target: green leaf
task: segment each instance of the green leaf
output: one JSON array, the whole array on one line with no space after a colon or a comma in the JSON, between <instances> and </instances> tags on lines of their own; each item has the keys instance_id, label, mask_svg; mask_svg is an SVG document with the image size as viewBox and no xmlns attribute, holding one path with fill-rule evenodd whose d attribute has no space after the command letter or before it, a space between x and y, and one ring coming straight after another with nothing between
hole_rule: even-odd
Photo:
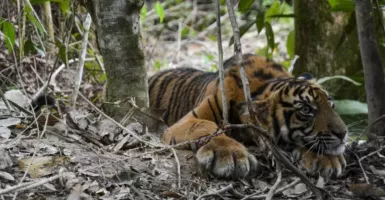
<instances>
[{"instance_id":1,"label":"green leaf","mask_svg":"<svg viewBox=\"0 0 385 200\"><path fill-rule=\"evenodd\" d=\"M253 21L249 21L239 27L240 31L240 37L241 37L251 28L254 23ZM229 44L230 47L234 42L234 38L233 35L230 39Z\"/></svg>"},{"instance_id":2,"label":"green leaf","mask_svg":"<svg viewBox=\"0 0 385 200\"><path fill-rule=\"evenodd\" d=\"M58 1L60 8L60 9L63 13L67 14L70 13L70 0L60 0Z\"/></svg>"},{"instance_id":3,"label":"green leaf","mask_svg":"<svg viewBox=\"0 0 385 200\"><path fill-rule=\"evenodd\" d=\"M272 16L276 15L281 14L281 3L278 1L276 1L270 6L271 7L267 9L265 14L265 18L268 18L270 16ZM267 20L269 19L265 19Z\"/></svg>"},{"instance_id":4,"label":"green leaf","mask_svg":"<svg viewBox=\"0 0 385 200\"><path fill-rule=\"evenodd\" d=\"M28 19L39 32L40 34L45 35L46 33L46 31L44 27L40 21L36 16L37 16L34 11L31 5L30 4L26 4L24 8L26 15Z\"/></svg>"},{"instance_id":5,"label":"green leaf","mask_svg":"<svg viewBox=\"0 0 385 200\"><path fill-rule=\"evenodd\" d=\"M65 45L61 43L61 42L57 40L55 43L55 44L59 49L59 55L62 62L66 64L67 59L66 58L66 49Z\"/></svg>"},{"instance_id":6,"label":"green leaf","mask_svg":"<svg viewBox=\"0 0 385 200\"><path fill-rule=\"evenodd\" d=\"M160 19L161 24L162 23L165 17L165 13L163 5L158 1L155 3L155 10L158 15Z\"/></svg>"},{"instance_id":7,"label":"green leaf","mask_svg":"<svg viewBox=\"0 0 385 200\"><path fill-rule=\"evenodd\" d=\"M353 0L328 0L329 3L331 7L331 11L339 11L350 12L354 10L355 4Z\"/></svg>"},{"instance_id":8,"label":"green leaf","mask_svg":"<svg viewBox=\"0 0 385 200\"><path fill-rule=\"evenodd\" d=\"M253 4L254 0L241 0L239 1L238 10L243 13L244 13L248 11L252 4Z\"/></svg>"},{"instance_id":9,"label":"green leaf","mask_svg":"<svg viewBox=\"0 0 385 200\"><path fill-rule=\"evenodd\" d=\"M265 31L267 39L268 45L271 50L274 50L275 46L275 42L274 33L270 23L266 21L265 24Z\"/></svg>"},{"instance_id":10,"label":"green leaf","mask_svg":"<svg viewBox=\"0 0 385 200\"><path fill-rule=\"evenodd\" d=\"M16 39L15 30L13 25L8 21L4 21L2 24L2 27L5 38L5 43L10 54L11 53L12 53Z\"/></svg>"},{"instance_id":11,"label":"green leaf","mask_svg":"<svg viewBox=\"0 0 385 200\"><path fill-rule=\"evenodd\" d=\"M147 7L147 5L145 4L141 9L140 14L142 23L144 21L147 16L147 10L148 12Z\"/></svg>"},{"instance_id":12,"label":"green leaf","mask_svg":"<svg viewBox=\"0 0 385 200\"><path fill-rule=\"evenodd\" d=\"M256 17L256 25L258 33L259 34L263 28L264 27L265 19L265 12L261 11L259 11Z\"/></svg>"},{"instance_id":13,"label":"green leaf","mask_svg":"<svg viewBox=\"0 0 385 200\"><path fill-rule=\"evenodd\" d=\"M333 101L336 107L336 111L341 115L352 115L363 114L367 114L368 112L368 104L353 100L335 100Z\"/></svg>"},{"instance_id":14,"label":"green leaf","mask_svg":"<svg viewBox=\"0 0 385 200\"><path fill-rule=\"evenodd\" d=\"M103 73L99 78L98 80L100 84L101 83L102 83L106 81L107 77L106 73Z\"/></svg>"},{"instance_id":15,"label":"green leaf","mask_svg":"<svg viewBox=\"0 0 385 200\"><path fill-rule=\"evenodd\" d=\"M337 75L335 76L330 76L321 78L317 80L318 85L319 84L322 84L328 81L335 79L342 79L346 81L350 82L355 85L358 86L359 86L362 84L346 76Z\"/></svg>"},{"instance_id":16,"label":"green leaf","mask_svg":"<svg viewBox=\"0 0 385 200\"><path fill-rule=\"evenodd\" d=\"M295 44L295 33L293 29L292 31L290 31L287 38L286 45L287 52L291 60L294 56L294 52L295 48L294 50Z\"/></svg>"}]
</instances>

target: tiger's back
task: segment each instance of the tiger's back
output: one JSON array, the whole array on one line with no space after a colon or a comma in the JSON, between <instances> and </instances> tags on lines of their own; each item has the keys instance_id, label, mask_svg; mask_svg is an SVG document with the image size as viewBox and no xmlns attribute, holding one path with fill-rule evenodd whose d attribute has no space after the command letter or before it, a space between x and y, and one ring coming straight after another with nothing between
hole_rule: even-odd
<instances>
[{"instance_id":1,"label":"tiger's back","mask_svg":"<svg viewBox=\"0 0 385 200\"><path fill-rule=\"evenodd\" d=\"M170 69L162 71L149 78L150 107L165 109L166 111L164 115L164 122L169 125L174 123L194 108L200 96L206 92L207 86L209 84L218 77L216 73L209 72L205 72L192 68L178 68L174 69Z\"/></svg>"},{"instance_id":2,"label":"tiger's back","mask_svg":"<svg viewBox=\"0 0 385 200\"><path fill-rule=\"evenodd\" d=\"M208 95L219 95L219 85L218 72L206 72L192 68L177 68L161 71L149 78L150 107L157 108L166 110L163 120L168 125L172 125L193 109L196 106ZM282 66L266 58L250 54L245 54L243 58L250 85L251 92L254 96L258 94L258 88L266 81L279 77L290 77L290 74L284 71ZM232 104L244 100L244 96L242 86L239 69L234 56L224 62L226 95L228 96L229 103ZM220 101L215 98L215 101L210 103L213 110L221 109Z\"/></svg>"}]
</instances>

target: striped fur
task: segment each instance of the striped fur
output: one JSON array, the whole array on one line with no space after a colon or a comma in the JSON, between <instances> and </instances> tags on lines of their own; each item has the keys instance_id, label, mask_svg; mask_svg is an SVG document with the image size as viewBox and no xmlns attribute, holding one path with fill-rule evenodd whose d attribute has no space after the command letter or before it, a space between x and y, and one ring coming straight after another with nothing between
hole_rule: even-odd
<instances>
[{"instance_id":1,"label":"striped fur","mask_svg":"<svg viewBox=\"0 0 385 200\"><path fill-rule=\"evenodd\" d=\"M177 68L162 71L149 78L150 106L155 108L166 109L164 120L169 126L173 124L189 112L200 103L206 96L215 95L214 101L208 100L211 109L218 122L221 120L221 114L216 112L222 110L217 94L219 91L219 84L218 73L210 72L205 72L191 68ZM250 54L246 54L243 58L250 82L252 95L257 88L256 86L260 85L268 80L278 77L291 77L288 73L284 71L282 66L268 59ZM242 89L242 83L239 74L239 70L234 58L230 58L224 62L226 81L225 85L231 89L228 100L233 105L237 102L243 101L244 97Z\"/></svg>"},{"instance_id":2,"label":"striped fur","mask_svg":"<svg viewBox=\"0 0 385 200\"><path fill-rule=\"evenodd\" d=\"M282 66L266 58L254 55L248 54L243 56L244 64L256 113L256 117L264 128L273 135L280 147L294 154L299 164L311 173L318 173L327 178L333 175L340 175L345 163L343 156L347 135L346 126L333 108L332 102L326 91L314 82L309 74L303 74L296 78L284 70ZM176 68L162 71L149 78L150 106L166 110L164 121L170 126L162 136L163 142L170 144L196 140L204 136L210 135L217 131L221 124L223 111L219 84L218 73L205 72L190 68ZM198 162L203 169L219 177L243 177L255 174L257 161L240 142L251 141L246 131L234 130L230 133L213 137L210 141L199 148L196 155ZM234 57L224 62L225 92L229 107L229 123L250 123L250 117L245 102L240 73ZM264 149L264 143L260 139L259 148Z\"/></svg>"}]
</instances>

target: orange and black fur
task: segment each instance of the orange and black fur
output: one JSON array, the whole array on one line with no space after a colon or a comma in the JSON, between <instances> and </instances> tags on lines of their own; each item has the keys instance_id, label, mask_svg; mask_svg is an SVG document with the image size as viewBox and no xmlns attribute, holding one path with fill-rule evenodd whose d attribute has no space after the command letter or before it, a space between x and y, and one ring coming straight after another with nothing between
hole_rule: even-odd
<instances>
[{"instance_id":1,"label":"orange and black fur","mask_svg":"<svg viewBox=\"0 0 385 200\"><path fill-rule=\"evenodd\" d=\"M347 128L333 108L331 99L325 91L311 79L308 73L295 78L280 65L264 57L248 54L243 56L244 64L257 117L265 129L274 136L280 146L292 152L299 164L309 172L320 172L322 176L340 175L345 163L343 154L347 137ZM174 144L189 141L193 141L216 132L222 120L222 109L218 73L205 72L190 68L176 68L162 71L149 78L150 107L165 109L164 121L169 127L162 136L163 143ZM212 138L206 143L198 147L196 154L198 162L202 168L219 177L240 177L251 176L255 172L257 164L256 158L248 152L246 148L242 143L248 140L244 137L238 137L242 134L234 132L230 134L221 134ZM244 102L244 95L238 66L234 57L224 62L225 76L225 91L229 107L229 117L230 123L249 123L250 118Z\"/></svg>"}]
</instances>

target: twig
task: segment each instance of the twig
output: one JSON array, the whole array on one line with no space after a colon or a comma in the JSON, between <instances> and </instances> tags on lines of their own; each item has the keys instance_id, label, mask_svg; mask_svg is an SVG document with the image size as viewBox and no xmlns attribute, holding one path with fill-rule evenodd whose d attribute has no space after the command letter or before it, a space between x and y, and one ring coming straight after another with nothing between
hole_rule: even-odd
<instances>
[{"instance_id":1,"label":"twig","mask_svg":"<svg viewBox=\"0 0 385 200\"><path fill-rule=\"evenodd\" d=\"M219 195L219 194L227 191L232 190L234 189L232 184L229 185L217 191L215 191L211 193L205 194L198 197L197 200L200 200L207 197L212 196Z\"/></svg>"},{"instance_id":2,"label":"twig","mask_svg":"<svg viewBox=\"0 0 385 200\"><path fill-rule=\"evenodd\" d=\"M23 175L23 176L18 184L18 185L22 185L22 184L26 177L28 173L31 166L32 166L38 150L37 146L39 145L36 145L34 149L34 151L30 162L29 162L27 167ZM45 134L48 121L50 112L47 112L45 118L46 119L45 122L42 132L40 134L39 127L38 123L36 123L38 128L37 129L38 133L38 137L37 144L39 144L41 139L43 136ZM13 197L13 200L15 200L17 196L18 193L16 191Z\"/></svg>"},{"instance_id":3,"label":"twig","mask_svg":"<svg viewBox=\"0 0 385 200\"><path fill-rule=\"evenodd\" d=\"M244 63L243 64L242 48L240 40L240 32L236 19L234 12L234 9L232 4L232 0L226 0L229 17L233 31L234 41L234 49L236 56L237 63L240 68L240 74L242 82L244 93L245 98L250 116L256 116L255 112L252 106L252 102L249 85L249 82L246 75ZM251 117L251 120L253 124L259 124L256 118L255 117Z\"/></svg>"},{"instance_id":4,"label":"twig","mask_svg":"<svg viewBox=\"0 0 385 200\"><path fill-rule=\"evenodd\" d=\"M218 53L218 66L220 85L221 96L222 98L223 124L227 125L228 123L228 111L227 100L225 92L224 74L223 63L223 49L222 45L221 28L220 9L220 0L216 0L216 12L217 20L216 18L217 24L217 33Z\"/></svg>"},{"instance_id":5,"label":"twig","mask_svg":"<svg viewBox=\"0 0 385 200\"><path fill-rule=\"evenodd\" d=\"M111 121L115 124L120 128L124 130L125 131L130 134L138 140L145 144L155 147L165 147L164 145L152 143L153 142L146 141L144 140L140 137L134 132L128 129L121 124L116 121L103 112L89 101L86 97L79 92L78 91L78 95L85 100L88 104L105 117Z\"/></svg>"},{"instance_id":6,"label":"twig","mask_svg":"<svg viewBox=\"0 0 385 200\"><path fill-rule=\"evenodd\" d=\"M358 161L361 161L377 153L381 151L385 148L385 146L381 146L378 150L372 152L358 159Z\"/></svg>"},{"instance_id":7,"label":"twig","mask_svg":"<svg viewBox=\"0 0 385 200\"><path fill-rule=\"evenodd\" d=\"M11 107L9 102L7 98L5 96L1 89L0 90L0 96L3 101L8 109L9 110L11 111Z\"/></svg>"},{"instance_id":8,"label":"twig","mask_svg":"<svg viewBox=\"0 0 385 200\"><path fill-rule=\"evenodd\" d=\"M381 116L376 119L366 127L364 131L356 138L356 142L358 142L360 139L362 135L366 134L366 133L369 129L371 127L378 122L383 119L385 119L385 115L383 115Z\"/></svg>"},{"instance_id":9,"label":"twig","mask_svg":"<svg viewBox=\"0 0 385 200\"><path fill-rule=\"evenodd\" d=\"M302 180L300 179L296 178L298 179L296 179L289 184L282 187L276 190L276 193L279 193L289 188L294 186L300 182Z\"/></svg>"},{"instance_id":10,"label":"twig","mask_svg":"<svg viewBox=\"0 0 385 200\"><path fill-rule=\"evenodd\" d=\"M277 172L277 179L273 186L270 189L266 196L266 200L271 200L273 197L277 188L279 185L282 179L282 170L280 162L279 164L278 162L276 166Z\"/></svg>"},{"instance_id":11,"label":"twig","mask_svg":"<svg viewBox=\"0 0 385 200\"><path fill-rule=\"evenodd\" d=\"M87 51L88 37L88 35L92 20L91 21L91 16L88 12L87 15L83 25L84 29L82 44L80 56L77 68L77 75L73 92L71 101L73 109L74 108L76 107L76 102L78 94L82 80L83 75L84 65L85 60Z\"/></svg>"},{"instance_id":12,"label":"twig","mask_svg":"<svg viewBox=\"0 0 385 200\"><path fill-rule=\"evenodd\" d=\"M275 194L277 194L289 188L294 186L300 182L302 180L298 178L296 179L290 183L280 188L275 191ZM256 192L252 194L248 195L241 199L241 200L256 199L261 199L266 198L266 195L258 195L262 193L261 191L257 192Z\"/></svg>"},{"instance_id":13,"label":"twig","mask_svg":"<svg viewBox=\"0 0 385 200\"><path fill-rule=\"evenodd\" d=\"M178 180L178 188L181 188L181 177L180 164L177 154L174 148L171 148L172 151L174 155L177 166Z\"/></svg>"},{"instance_id":14,"label":"twig","mask_svg":"<svg viewBox=\"0 0 385 200\"><path fill-rule=\"evenodd\" d=\"M49 178L40 179L40 180L34 182L30 182L21 184L6 188L7 189L0 190L0 195L1 195L12 192L18 192L22 191L27 190L38 187L47 183L50 182L54 181L62 177L64 174L61 169L61 172L58 174Z\"/></svg>"},{"instance_id":15,"label":"twig","mask_svg":"<svg viewBox=\"0 0 385 200\"><path fill-rule=\"evenodd\" d=\"M358 156L354 151L351 151L357 160L360 167L363 173L365 180L367 184L370 184L369 180L366 174L366 172L363 167L359 157Z\"/></svg>"},{"instance_id":16,"label":"twig","mask_svg":"<svg viewBox=\"0 0 385 200\"><path fill-rule=\"evenodd\" d=\"M292 73L294 69L295 64L299 57L298 55L294 55L294 57L289 68L288 67L288 72Z\"/></svg>"},{"instance_id":17,"label":"twig","mask_svg":"<svg viewBox=\"0 0 385 200\"><path fill-rule=\"evenodd\" d=\"M136 187L132 184L130 184L129 187L138 195L141 200L146 200L147 199Z\"/></svg>"}]
</instances>

